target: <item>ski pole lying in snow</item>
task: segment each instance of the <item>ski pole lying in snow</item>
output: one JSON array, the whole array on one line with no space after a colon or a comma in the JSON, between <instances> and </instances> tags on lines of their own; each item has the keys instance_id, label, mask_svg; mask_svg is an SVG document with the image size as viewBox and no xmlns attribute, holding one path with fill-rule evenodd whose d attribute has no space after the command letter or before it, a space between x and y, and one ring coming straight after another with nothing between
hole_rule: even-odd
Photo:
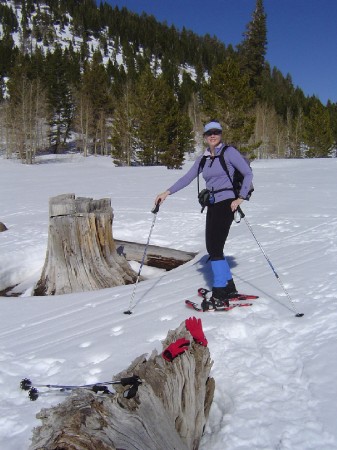
<instances>
[{"instance_id":1,"label":"ski pole lying in snow","mask_svg":"<svg viewBox=\"0 0 337 450\"><path fill-rule=\"evenodd\" d=\"M151 211L154 215L147 242L145 247L144 252L141 263L138 273L136 281L130 301L129 305L129 309L126 311L124 311L124 314L128 314L128 315L132 314L132 309L134 309L136 305L133 305L133 302L140 277L141 271L145 261L145 259L151 236L159 209L160 201L158 201L158 202L155 206Z\"/></svg>"},{"instance_id":2,"label":"ski pole lying in snow","mask_svg":"<svg viewBox=\"0 0 337 450\"><path fill-rule=\"evenodd\" d=\"M238 211L240 215L244 220L247 226L258 245L261 251L273 272L277 280L282 288L288 299L292 309L295 313L295 317L303 317L304 315L303 313L299 313L296 308L290 295L286 289L279 276L274 267L256 236L251 226L240 207L238 207Z\"/></svg>"},{"instance_id":3,"label":"ski pole lying in snow","mask_svg":"<svg viewBox=\"0 0 337 450\"><path fill-rule=\"evenodd\" d=\"M136 394L138 390L138 386L142 383L141 379L137 376L133 376L131 377L126 377L119 380L114 381L98 382L93 384L79 385L46 384L33 384L31 380L27 378L22 379L20 383L20 388L25 391L29 391L28 394L30 400L34 401L38 399L39 395L46 392L39 392L37 388L43 388L54 389L58 390L62 392L69 392L78 389L83 389L90 390L96 393L113 394L108 388L109 385L115 385L119 384L123 386L132 386L123 392L123 397L128 399L133 398Z\"/></svg>"}]
</instances>

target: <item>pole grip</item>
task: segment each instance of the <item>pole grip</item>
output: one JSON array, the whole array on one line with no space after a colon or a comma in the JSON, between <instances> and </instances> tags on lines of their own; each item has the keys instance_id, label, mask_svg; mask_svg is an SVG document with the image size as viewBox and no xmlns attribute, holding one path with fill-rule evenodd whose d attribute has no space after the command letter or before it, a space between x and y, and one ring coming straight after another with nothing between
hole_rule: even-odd
<instances>
[{"instance_id":1,"label":"pole grip","mask_svg":"<svg viewBox=\"0 0 337 450\"><path fill-rule=\"evenodd\" d=\"M131 376L133 377L129 377L121 378L120 380L120 384L122 384L124 386L128 385L141 384L141 381L139 377L137 376Z\"/></svg>"},{"instance_id":2,"label":"pole grip","mask_svg":"<svg viewBox=\"0 0 337 450\"><path fill-rule=\"evenodd\" d=\"M239 213L241 218L244 218L245 216L245 215L240 206L239 205L237 209Z\"/></svg>"},{"instance_id":3,"label":"pole grip","mask_svg":"<svg viewBox=\"0 0 337 450\"><path fill-rule=\"evenodd\" d=\"M152 209L151 211L153 214L157 214L159 212L160 200L159 200Z\"/></svg>"}]
</instances>

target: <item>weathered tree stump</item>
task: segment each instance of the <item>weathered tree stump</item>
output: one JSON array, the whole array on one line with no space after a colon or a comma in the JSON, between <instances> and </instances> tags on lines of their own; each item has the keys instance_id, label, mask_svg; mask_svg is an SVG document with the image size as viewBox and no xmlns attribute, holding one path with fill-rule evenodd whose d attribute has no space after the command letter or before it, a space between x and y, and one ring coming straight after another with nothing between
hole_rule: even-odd
<instances>
[{"instance_id":1,"label":"weathered tree stump","mask_svg":"<svg viewBox=\"0 0 337 450\"><path fill-rule=\"evenodd\" d=\"M117 253L115 244L112 235L112 228L113 214L110 199L94 200L90 198L75 198L75 194L65 194L51 198L49 202L49 227L47 253L41 277L34 290L34 295L51 295L94 290L132 283L136 278L136 274L131 268L126 259Z\"/></svg>"},{"instance_id":2,"label":"weathered tree stump","mask_svg":"<svg viewBox=\"0 0 337 450\"><path fill-rule=\"evenodd\" d=\"M34 430L30 450L112 450L116 449L135 450L197 450L208 416L214 393L214 379L209 377L212 364L208 348L194 343L183 322L177 330L170 331L164 343L164 348L176 339L184 337L192 341L190 349L179 356L171 363L166 361L155 351L147 361L144 355L136 359L126 371L113 378L118 379L138 374L142 382L135 397L131 399L124 399L122 386L116 387L117 393L112 396L100 395L80 389L74 392L61 404L50 409L43 409L36 416L42 420L42 425Z\"/></svg>"},{"instance_id":3,"label":"weathered tree stump","mask_svg":"<svg viewBox=\"0 0 337 450\"><path fill-rule=\"evenodd\" d=\"M7 229L7 228L1 221L0 223L0 232L6 231Z\"/></svg>"}]
</instances>

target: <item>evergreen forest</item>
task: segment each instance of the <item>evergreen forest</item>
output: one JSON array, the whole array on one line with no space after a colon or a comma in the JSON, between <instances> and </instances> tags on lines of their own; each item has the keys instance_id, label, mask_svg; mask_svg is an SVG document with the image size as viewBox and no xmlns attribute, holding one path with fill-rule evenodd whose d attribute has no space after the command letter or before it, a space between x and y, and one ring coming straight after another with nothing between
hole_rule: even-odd
<instances>
[{"instance_id":1,"label":"evergreen forest","mask_svg":"<svg viewBox=\"0 0 337 450\"><path fill-rule=\"evenodd\" d=\"M7 158L16 157L29 164L34 163L36 156L45 152L61 153L67 151L80 152L84 155L108 155L119 165L164 165L169 168L180 168L187 154L202 146L202 124L211 119L217 119L223 124L225 140L253 158L311 158L336 156L337 130L337 104L329 101L325 106L316 96L306 96L300 88L293 85L291 74L284 75L275 67L271 67L265 57L268 44L268 22L262 0L257 0L250 21L242 32L242 42L235 48L220 41L213 35L200 36L184 28L179 30L144 13L140 15L102 2L98 5L94 0L0 0L0 150Z\"/></svg>"}]
</instances>

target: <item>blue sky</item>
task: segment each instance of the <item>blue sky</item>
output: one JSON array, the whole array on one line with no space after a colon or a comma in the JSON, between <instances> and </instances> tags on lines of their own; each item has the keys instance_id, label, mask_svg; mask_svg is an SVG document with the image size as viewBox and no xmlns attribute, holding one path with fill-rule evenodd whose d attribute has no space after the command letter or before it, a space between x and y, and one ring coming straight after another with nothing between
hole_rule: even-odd
<instances>
[{"instance_id":1,"label":"blue sky","mask_svg":"<svg viewBox=\"0 0 337 450\"><path fill-rule=\"evenodd\" d=\"M264 0L264 7L267 15L268 47L266 58L272 66L276 66L285 76L288 72L292 77L293 83L301 88L306 95L316 95L325 104L329 98L333 102L337 102L337 0ZM208 34L216 36L227 45L231 44L235 47L241 40L247 24L251 19L255 6L255 0L214 0L210 2L205 0L106 0L113 6L124 7L139 14L143 12L154 15L159 22L166 21L169 25L174 24L179 30L184 26L200 35Z\"/></svg>"}]
</instances>

